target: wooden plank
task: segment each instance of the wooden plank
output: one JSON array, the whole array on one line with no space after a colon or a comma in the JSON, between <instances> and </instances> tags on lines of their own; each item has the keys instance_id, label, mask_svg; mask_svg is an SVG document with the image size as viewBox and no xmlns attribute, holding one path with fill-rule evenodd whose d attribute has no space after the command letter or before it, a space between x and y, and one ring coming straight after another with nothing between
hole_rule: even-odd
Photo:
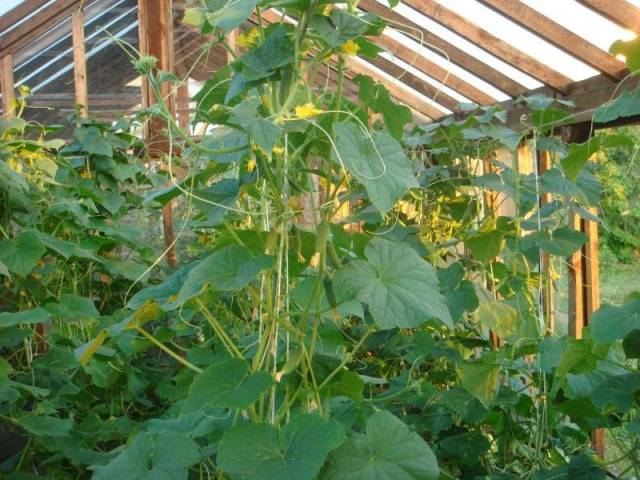
<instances>
[{"instance_id":1,"label":"wooden plank","mask_svg":"<svg viewBox=\"0 0 640 480\"><path fill-rule=\"evenodd\" d=\"M526 4L519 0L478 0L482 3L508 18L522 27L534 34L540 36L558 48L605 74L615 80L619 80L628 74L628 70L625 64L608 53L602 50L589 41L567 29Z\"/></svg>"},{"instance_id":2,"label":"wooden plank","mask_svg":"<svg viewBox=\"0 0 640 480\"><path fill-rule=\"evenodd\" d=\"M443 91L423 80L389 60L383 57L369 60L369 63L405 84L426 97L452 111L458 110L457 106L460 102Z\"/></svg>"},{"instance_id":3,"label":"wooden plank","mask_svg":"<svg viewBox=\"0 0 640 480\"><path fill-rule=\"evenodd\" d=\"M9 117L13 116L14 112L15 90L15 84L13 72L14 65L13 64L13 55L5 55L0 61L0 75L3 111L3 115Z\"/></svg>"},{"instance_id":4,"label":"wooden plank","mask_svg":"<svg viewBox=\"0 0 640 480\"><path fill-rule=\"evenodd\" d=\"M373 0L361 0L358 6L366 11L374 13L388 21L392 26L420 43L421 38L424 43L424 47L428 48L441 56L446 52L446 56L453 63L470 72L513 98L526 92L527 88L468 53L429 31L413 21Z\"/></svg>"},{"instance_id":5,"label":"wooden plank","mask_svg":"<svg viewBox=\"0 0 640 480\"><path fill-rule=\"evenodd\" d=\"M79 107L80 115L86 118L88 115L89 104L88 97L87 76L85 47L84 26L84 15L82 9L78 8L72 12L72 38L73 44L74 76L75 102Z\"/></svg>"},{"instance_id":6,"label":"wooden plank","mask_svg":"<svg viewBox=\"0 0 640 480\"><path fill-rule=\"evenodd\" d=\"M568 334L573 337L578 339L582 338L585 317L584 310L583 267L583 258L582 251L580 250L572 254L568 259L568 299L569 305ZM571 226L574 230L581 230L581 220L578 215L572 213Z\"/></svg>"},{"instance_id":7,"label":"wooden plank","mask_svg":"<svg viewBox=\"0 0 640 480\"><path fill-rule=\"evenodd\" d=\"M346 58L346 65L356 74L367 75L382 82L389 91L393 97L402 103L409 106L429 118L435 120L447 115L429 103L423 100L397 84L380 79L379 73L367 62Z\"/></svg>"},{"instance_id":8,"label":"wooden plank","mask_svg":"<svg viewBox=\"0 0 640 480\"><path fill-rule=\"evenodd\" d=\"M51 0L28 0L19 4L1 16L0 17L0 34L26 17L39 9L49 2Z\"/></svg>"},{"instance_id":9,"label":"wooden plank","mask_svg":"<svg viewBox=\"0 0 640 480\"><path fill-rule=\"evenodd\" d=\"M629 78L621 85L602 75L573 83L568 87L566 95L558 96L551 88L543 87L530 91L530 95L539 94L545 96L554 97L560 100L568 100L574 103L575 107L565 109L575 114L573 124L585 122L590 123L595 109L607 102L616 98L626 91L631 91L640 86L640 77L634 76ZM525 126L522 122L522 115L527 115L531 112L521 105L515 104L512 99L501 104L508 114L507 126L516 130L522 130ZM628 117L615 124L637 123L639 118Z\"/></svg>"},{"instance_id":10,"label":"wooden plank","mask_svg":"<svg viewBox=\"0 0 640 480\"><path fill-rule=\"evenodd\" d=\"M227 43L229 48L227 62L231 63L239 53L239 48L237 44L237 40L239 32L237 28L230 32L227 38Z\"/></svg>"},{"instance_id":11,"label":"wooden plank","mask_svg":"<svg viewBox=\"0 0 640 480\"><path fill-rule=\"evenodd\" d=\"M478 88L458 77L436 63L428 59L424 56L410 49L388 35L384 34L374 40L377 45L383 48L396 57L445 85L471 100L481 105L491 105L498 102L497 100Z\"/></svg>"},{"instance_id":12,"label":"wooden plank","mask_svg":"<svg viewBox=\"0 0 640 480\"><path fill-rule=\"evenodd\" d=\"M500 39L489 32L469 21L462 16L438 3L434 0L404 0L404 3L448 28L500 59L560 92L564 92L567 86L573 82L570 78L554 70L542 62L515 48L507 42Z\"/></svg>"},{"instance_id":13,"label":"wooden plank","mask_svg":"<svg viewBox=\"0 0 640 480\"><path fill-rule=\"evenodd\" d=\"M153 55L158 60L156 70L174 72L173 31L173 21L172 0L138 0L140 47L141 55ZM162 119L153 116L147 123L144 133L150 156L164 160L166 155L171 153L171 146L165 132L166 124ZM177 263L177 254L175 246L175 238L173 230L172 202L168 202L163 209L163 230L168 264L174 267ZM176 99L169 84L164 83L160 92L172 115L176 115ZM142 101L144 107L152 105L156 100L149 86L147 79L143 78ZM163 168L167 167L162 163Z\"/></svg>"},{"instance_id":14,"label":"wooden plank","mask_svg":"<svg viewBox=\"0 0 640 480\"><path fill-rule=\"evenodd\" d=\"M586 324L591 326L593 313L600 308L600 289L599 266L598 231L598 223L590 220L583 220L583 231L587 238L584 248L585 266L585 290ZM597 215L597 209L590 207L590 213Z\"/></svg>"},{"instance_id":15,"label":"wooden plank","mask_svg":"<svg viewBox=\"0 0 640 480\"><path fill-rule=\"evenodd\" d=\"M14 54L18 52L21 48L40 35L46 32L64 19L69 18L73 9L79 4L81 0L57 0L57 1L34 16L13 30L0 37L0 57L9 53Z\"/></svg>"},{"instance_id":16,"label":"wooden plank","mask_svg":"<svg viewBox=\"0 0 640 480\"><path fill-rule=\"evenodd\" d=\"M640 33L640 9L631 3L625 0L577 0L594 11L623 27L631 30L636 33Z\"/></svg>"},{"instance_id":17,"label":"wooden plank","mask_svg":"<svg viewBox=\"0 0 640 480\"><path fill-rule=\"evenodd\" d=\"M554 289L553 282L550 276L552 269L552 258L547 252L540 252L540 270L543 282L541 294L541 306L545 321L546 328L545 335L549 335L553 334L555 327L554 304ZM536 153L536 167L539 177L552 168L552 160L549 151L537 151ZM551 195L547 193L541 193L539 201L539 207L543 207L544 205L552 200Z\"/></svg>"}]
</instances>

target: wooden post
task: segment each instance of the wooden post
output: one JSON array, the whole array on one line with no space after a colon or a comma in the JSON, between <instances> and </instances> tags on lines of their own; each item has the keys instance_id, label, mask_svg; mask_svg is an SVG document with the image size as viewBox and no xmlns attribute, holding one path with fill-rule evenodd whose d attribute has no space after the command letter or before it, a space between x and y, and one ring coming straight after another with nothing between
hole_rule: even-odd
<instances>
[{"instance_id":1,"label":"wooden post","mask_svg":"<svg viewBox=\"0 0 640 480\"><path fill-rule=\"evenodd\" d=\"M574 229L582 231L586 236L586 244L569 258L569 334L577 338L582 337L584 327L590 325L593 314L599 307L600 302L599 285L598 227L597 223L583 219L574 214L572 221ZM583 124L569 127L563 131L563 138L567 141L583 143L588 140L592 133L590 124ZM600 458L604 458L605 450L604 429L597 429L591 432L592 447ZM589 210L593 214L597 214L597 210L593 208Z\"/></svg>"},{"instance_id":2,"label":"wooden post","mask_svg":"<svg viewBox=\"0 0 640 480\"><path fill-rule=\"evenodd\" d=\"M156 72L161 71L174 72L173 31L173 17L172 0L138 0L140 54L154 56L157 60ZM166 123L161 119L153 116L143 130L151 158L160 159L162 168L166 168L164 161L167 155L172 154L169 139L166 134ZM170 266L175 266L177 262L177 255L174 243L174 238L172 214L172 202L168 202L164 207L162 215L165 246L167 250L167 261ZM176 98L170 84L164 83L161 88L161 94L171 113L175 118L176 112ZM157 100L150 88L147 78L142 78L142 103L144 107L152 106Z\"/></svg>"},{"instance_id":3,"label":"wooden post","mask_svg":"<svg viewBox=\"0 0 640 480\"><path fill-rule=\"evenodd\" d=\"M88 95L86 65L85 43L84 28L84 15L81 6L72 12L72 31L74 70L75 102L79 107L79 112L82 117L86 118L88 115Z\"/></svg>"},{"instance_id":4,"label":"wooden post","mask_svg":"<svg viewBox=\"0 0 640 480\"><path fill-rule=\"evenodd\" d=\"M540 271L543 283L541 304L543 311L545 322L547 335L552 334L555 326L554 310L554 294L553 285L549 275L551 270L551 257L548 253L540 252ZM539 177L551 168L551 158L549 152L545 151L536 151L536 167ZM539 200L539 209L551 200L551 195L547 193L541 193Z\"/></svg>"},{"instance_id":5,"label":"wooden post","mask_svg":"<svg viewBox=\"0 0 640 480\"><path fill-rule=\"evenodd\" d=\"M3 99L3 108L4 116L10 117L14 115L15 85L13 71L13 55L7 54L0 60L1 80L1 88Z\"/></svg>"},{"instance_id":6,"label":"wooden post","mask_svg":"<svg viewBox=\"0 0 640 480\"><path fill-rule=\"evenodd\" d=\"M239 30L236 28L230 32L227 38L227 42L230 49L230 51L227 51L227 63L231 63L235 60L234 55L238 56L239 52L237 41L238 35Z\"/></svg>"}]
</instances>

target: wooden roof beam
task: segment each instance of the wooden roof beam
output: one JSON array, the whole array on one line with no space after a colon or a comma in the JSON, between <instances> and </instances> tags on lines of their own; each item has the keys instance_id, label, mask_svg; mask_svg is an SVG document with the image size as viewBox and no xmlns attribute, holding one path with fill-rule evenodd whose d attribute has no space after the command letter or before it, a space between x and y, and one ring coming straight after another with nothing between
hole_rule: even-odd
<instances>
[{"instance_id":1,"label":"wooden roof beam","mask_svg":"<svg viewBox=\"0 0 640 480\"><path fill-rule=\"evenodd\" d=\"M482 3L510 19L522 27L537 35L542 37L558 48L605 74L614 80L621 80L629 72L625 64L585 39L557 23L519 0L478 0Z\"/></svg>"},{"instance_id":2,"label":"wooden roof beam","mask_svg":"<svg viewBox=\"0 0 640 480\"><path fill-rule=\"evenodd\" d=\"M422 72L461 94L472 101L482 105L490 105L499 101L483 91L453 74L451 72L402 44L388 35L384 34L375 39L377 45L385 49L386 51Z\"/></svg>"},{"instance_id":3,"label":"wooden roof beam","mask_svg":"<svg viewBox=\"0 0 640 480\"><path fill-rule=\"evenodd\" d=\"M8 53L13 54L17 53L21 48L37 37L53 27L66 17L70 19L72 10L80 3L80 0L59 0L51 5L5 35L0 37L0 56L4 56Z\"/></svg>"},{"instance_id":4,"label":"wooden roof beam","mask_svg":"<svg viewBox=\"0 0 640 480\"><path fill-rule=\"evenodd\" d=\"M451 111L455 111L460 102L437 87L432 85L387 59L379 56L377 59L367 59L367 61L377 68L383 71L397 80L405 84L426 97L440 104Z\"/></svg>"},{"instance_id":5,"label":"wooden roof beam","mask_svg":"<svg viewBox=\"0 0 640 480\"><path fill-rule=\"evenodd\" d=\"M403 3L413 8L419 12L455 32L491 54L558 91L564 93L573 80L527 54L519 50L453 11L445 7L434 0L404 0Z\"/></svg>"},{"instance_id":6,"label":"wooden roof beam","mask_svg":"<svg viewBox=\"0 0 640 480\"><path fill-rule=\"evenodd\" d=\"M423 40L424 47L432 50L442 57L445 51L449 60L453 63L468 71L511 97L515 97L526 92L527 88L504 74L494 69L470 54L434 34L411 20L373 0L361 0L357 7L373 13L390 22L392 27L413 38L418 37L416 41L420 43L420 36Z\"/></svg>"},{"instance_id":7,"label":"wooden roof beam","mask_svg":"<svg viewBox=\"0 0 640 480\"><path fill-rule=\"evenodd\" d=\"M623 27L631 30L636 33L640 34L640 9L626 0L577 0L581 3L597 13L605 17Z\"/></svg>"},{"instance_id":8,"label":"wooden roof beam","mask_svg":"<svg viewBox=\"0 0 640 480\"><path fill-rule=\"evenodd\" d=\"M9 28L16 24L29 15L41 8L51 0L29 0L31 1L26 1L19 4L1 16L0 17L0 34Z\"/></svg>"}]
</instances>

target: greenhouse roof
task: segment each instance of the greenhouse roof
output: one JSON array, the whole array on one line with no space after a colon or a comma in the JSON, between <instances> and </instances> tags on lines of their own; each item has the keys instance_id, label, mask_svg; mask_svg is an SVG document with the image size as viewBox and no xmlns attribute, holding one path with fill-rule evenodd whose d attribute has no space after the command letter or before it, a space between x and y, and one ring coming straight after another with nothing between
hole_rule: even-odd
<instances>
[{"instance_id":1,"label":"greenhouse roof","mask_svg":"<svg viewBox=\"0 0 640 480\"><path fill-rule=\"evenodd\" d=\"M385 3L375 0L361 0L358 8L383 16L391 25L377 43L387 51L374 60L357 58L350 63L354 72L372 75L385 82L396 99L408 105L423 119L436 120L461 111L458 104L472 102L482 105L507 104L523 94L538 93L575 101L577 111L586 112L611 98L622 80L622 89L634 88L638 80L628 77L629 72L623 60L608 53L609 46L617 39L630 40L640 31L640 0L557 0L553 2L530 0L404 0L393 10ZM89 91L95 109L126 110L139 103L136 84L137 76L122 45L123 41L137 48L138 0L7 0L0 7L0 57L13 56L15 85L27 85L33 90L32 107L73 104L73 52L70 13L82 4L85 14L85 29ZM225 51L215 50L203 59L198 53L206 41L196 30L180 22L185 2L174 0L174 53L177 73L202 81L227 61ZM336 74L330 64L318 81L333 82ZM38 121L47 121L52 111L43 110L34 115ZM346 92L355 95L356 87L349 82ZM274 10L271 21L280 18Z\"/></svg>"}]
</instances>

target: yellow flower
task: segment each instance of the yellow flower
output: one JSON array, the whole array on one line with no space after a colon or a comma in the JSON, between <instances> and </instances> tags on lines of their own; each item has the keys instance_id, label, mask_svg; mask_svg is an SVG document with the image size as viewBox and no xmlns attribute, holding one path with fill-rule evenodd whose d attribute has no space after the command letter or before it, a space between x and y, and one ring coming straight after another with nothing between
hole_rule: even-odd
<instances>
[{"instance_id":1,"label":"yellow flower","mask_svg":"<svg viewBox=\"0 0 640 480\"><path fill-rule=\"evenodd\" d=\"M252 172L256 169L257 165L256 159L255 158L251 158L247 163L247 170L248 172Z\"/></svg>"},{"instance_id":2,"label":"yellow flower","mask_svg":"<svg viewBox=\"0 0 640 480\"><path fill-rule=\"evenodd\" d=\"M260 37L260 31L256 28L241 32L238 36L236 42L239 47L246 49L251 49L259 43Z\"/></svg>"},{"instance_id":3,"label":"yellow flower","mask_svg":"<svg viewBox=\"0 0 640 480\"><path fill-rule=\"evenodd\" d=\"M20 85L18 89L20 94L20 96L25 97L30 95L31 93L31 88L26 85Z\"/></svg>"},{"instance_id":4,"label":"yellow flower","mask_svg":"<svg viewBox=\"0 0 640 480\"><path fill-rule=\"evenodd\" d=\"M270 100L268 96L266 95L261 95L261 101L265 108L270 108Z\"/></svg>"},{"instance_id":5,"label":"yellow flower","mask_svg":"<svg viewBox=\"0 0 640 480\"><path fill-rule=\"evenodd\" d=\"M323 112L323 110L316 108L313 103L310 102L300 106L295 107L295 115L297 118L304 119L312 117L318 115Z\"/></svg>"},{"instance_id":6,"label":"yellow flower","mask_svg":"<svg viewBox=\"0 0 640 480\"><path fill-rule=\"evenodd\" d=\"M343 44L341 48L342 52L348 55L352 56L356 56L359 50L360 50L360 46L355 42L353 40L349 40Z\"/></svg>"},{"instance_id":7,"label":"yellow flower","mask_svg":"<svg viewBox=\"0 0 640 480\"><path fill-rule=\"evenodd\" d=\"M329 16L331 12L334 8L334 6L330 4L327 4L324 8L322 14L324 16Z\"/></svg>"},{"instance_id":8,"label":"yellow flower","mask_svg":"<svg viewBox=\"0 0 640 480\"><path fill-rule=\"evenodd\" d=\"M284 148L276 146L274 146L272 150L273 153L276 154L280 154L284 153Z\"/></svg>"}]
</instances>

